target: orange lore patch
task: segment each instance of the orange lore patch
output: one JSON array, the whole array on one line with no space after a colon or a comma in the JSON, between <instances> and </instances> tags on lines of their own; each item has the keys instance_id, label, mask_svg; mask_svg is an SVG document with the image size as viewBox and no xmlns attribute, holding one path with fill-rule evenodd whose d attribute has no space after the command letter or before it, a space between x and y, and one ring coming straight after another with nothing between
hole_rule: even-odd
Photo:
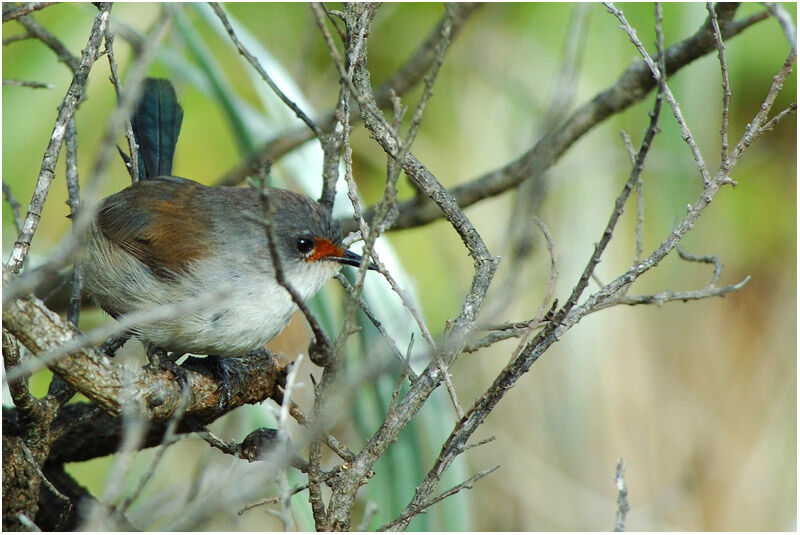
<instances>
[{"instance_id":1,"label":"orange lore patch","mask_svg":"<svg viewBox=\"0 0 800 535\"><path fill-rule=\"evenodd\" d=\"M315 246L313 252L307 259L308 262L320 260L329 257L342 257L344 250L336 246L326 239L320 238L315 238Z\"/></svg>"}]
</instances>

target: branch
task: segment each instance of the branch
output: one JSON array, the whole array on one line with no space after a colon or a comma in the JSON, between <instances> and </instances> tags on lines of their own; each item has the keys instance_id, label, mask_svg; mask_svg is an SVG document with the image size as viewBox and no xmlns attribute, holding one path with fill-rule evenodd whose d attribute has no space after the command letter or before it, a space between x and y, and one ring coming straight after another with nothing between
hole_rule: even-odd
<instances>
[{"instance_id":1,"label":"branch","mask_svg":"<svg viewBox=\"0 0 800 535\"><path fill-rule=\"evenodd\" d=\"M74 115L84 90L91 68L98 56L99 47L109 20L111 6L107 4L100 4L100 8L96 16L86 45L83 50L78 67L59 111L47 149L46 149L32 199L28 207L26 217L23 223L22 231L16 241L7 265L13 273L19 273L29 250L31 241L40 221L42 209L55 173L55 166L63 143L67 125Z\"/></svg>"},{"instance_id":2,"label":"branch","mask_svg":"<svg viewBox=\"0 0 800 535\"><path fill-rule=\"evenodd\" d=\"M619 459L616 466L615 483L618 493L616 519L614 530L616 532L620 532L624 531L625 521L627 514L630 510L630 506L627 499L628 493L627 485L624 476L624 472L628 464L621 459Z\"/></svg>"},{"instance_id":3,"label":"branch","mask_svg":"<svg viewBox=\"0 0 800 535\"><path fill-rule=\"evenodd\" d=\"M148 418L152 420L166 420L175 412L181 396L181 388L170 372L137 368L123 372L123 365L114 363L94 349L85 349L85 337L70 324L45 307L40 300L32 297L19 297L3 307L3 326L33 353L56 352L66 344L76 348L65 358L52 359L46 364L50 369L108 413L114 415L120 414L122 405L126 402L124 392L132 388L143 401ZM224 390L203 366L194 365L189 361L183 365L193 384L192 395L186 410L187 415L206 418L212 415L216 417L236 407L249 403L257 403L272 395L278 388L279 368L270 354L261 357L250 355L246 358L227 359L236 370L230 374L232 394L226 407L216 407ZM10 274L4 270L4 278ZM10 381L14 373L8 373Z\"/></svg>"},{"instance_id":4,"label":"branch","mask_svg":"<svg viewBox=\"0 0 800 535\"><path fill-rule=\"evenodd\" d=\"M482 239L453 197L441 184L412 154L408 153L402 163L407 173L427 195L431 197L460 236L474 262L475 272L471 287L464 300L460 313L446 330L439 354L435 356L421 375L411 386L408 392L353 461L350 470L343 474L340 485L334 489L329 506L329 522L332 529L348 529L350 525L350 515L356 492L373 464L385 451L420 408L442 379L439 358L445 369L453 362L462 349L480 310L497 266L497 260L492 257ZM353 95L359 103L365 125L373 137L391 158L397 157L400 147L394 132L379 110L370 86L365 56L361 56L355 70L354 83L357 93ZM347 13L352 17L356 16L352 9Z\"/></svg>"},{"instance_id":5,"label":"branch","mask_svg":"<svg viewBox=\"0 0 800 535\"><path fill-rule=\"evenodd\" d=\"M420 505L408 511L404 511L398 518L380 527L377 531L393 531L397 528L403 529L413 517L424 511L440 501L465 489L471 489L476 481L482 478L500 468L500 464L493 467L482 471L474 475L468 479Z\"/></svg>"},{"instance_id":6,"label":"branch","mask_svg":"<svg viewBox=\"0 0 800 535\"><path fill-rule=\"evenodd\" d=\"M559 127L549 132L527 152L506 166L478 177L464 184L452 188L448 191L462 209L484 199L498 195L515 187L530 176L541 176L543 172L553 166L566 151L587 132L610 116L619 113L645 97L657 85L649 69L642 60L626 69L616 84L601 92L579 108ZM665 53L666 71L670 75L716 48L711 20L707 20L694 35L668 48ZM397 230L425 225L443 216L431 199L418 196L398 203L399 214L391 229ZM719 3L716 7L723 38L729 39L754 24L769 17L769 13L764 11L739 21L731 21L738 4ZM343 220L342 225L346 233L354 230L354 222ZM415 170L414 166L404 166L405 171L414 179ZM369 207L365 213L365 218L369 218L375 207Z\"/></svg>"},{"instance_id":7,"label":"branch","mask_svg":"<svg viewBox=\"0 0 800 535\"><path fill-rule=\"evenodd\" d=\"M376 89L375 96L379 106L383 108L391 104L390 96L393 92L399 95L404 94L418 83L429 69L435 57L435 50L445 18L431 32L412 57L380 86ZM268 142L244 163L221 178L216 185L235 185L240 183L256 169L262 168L266 162L274 161L309 140L313 136L307 128L299 128L279 135ZM454 3L453 8L453 20L450 39L454 39L480 4L472 3ZM334 118L335 111L330 111L317 121L323 131L330 131ZM349 121L353 123L360 118L354 110Z\"/></svg>"},{"instance_id":8,"label":"branch","mask_svg":"<svg viewBox=\"0 0 800 535\"><path fill-rule=\"evenodd\" d=\"M6 4L3 7L2 22L6 22L12 20L22 17L34 11L40 10L56 3L57 2L30 2L28 3L24 3L20 5Z\"/></svg>"}]
</instances>

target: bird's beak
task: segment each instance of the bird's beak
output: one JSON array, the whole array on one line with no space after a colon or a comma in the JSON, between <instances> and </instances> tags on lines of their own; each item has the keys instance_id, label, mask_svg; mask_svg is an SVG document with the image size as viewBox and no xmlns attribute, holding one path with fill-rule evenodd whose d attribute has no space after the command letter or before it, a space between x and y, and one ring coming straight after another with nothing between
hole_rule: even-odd
<instances>
[{"instance_id":1,"label":"bird's beak","mask_svg":"<svg viewBox=\"0 0 800 535\"><path fill-rule=\"evenodd\" d=\"M348 250L344 250L341 256L330 256L325 259L338 262L345 265L349 265L359 267L361 262L362 258L361 256ZM373 263L369 263L368 269L377 271L378 269L377 265Z\"/></svg>"}]
</instances>

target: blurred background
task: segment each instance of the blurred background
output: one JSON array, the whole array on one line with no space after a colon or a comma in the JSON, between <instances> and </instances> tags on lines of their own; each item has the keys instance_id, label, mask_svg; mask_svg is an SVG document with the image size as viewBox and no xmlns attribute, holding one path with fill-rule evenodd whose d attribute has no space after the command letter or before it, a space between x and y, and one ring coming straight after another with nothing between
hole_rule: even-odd
<instances>
[{"instance_id":1,"label":"blurred background","mask_svg":"<svg viewBox=\"0 0 800 535\"><path fill-rule=\"evenodd\" d=\"M731 175L738 187L724 188L681 245L689 254L718 256L724 264L720 286L752 277L744 289L721 298L659 306L617 307L586 317L544 355L505 397L473 439L498 438L463 455L440 490L497 463L501 468L457 496L441 502L410 526L418 530L610 530L614 525L617 493L614 482L616 459L624 458L631 507L626 526L629 530L795 530L797 494L796 265L796 117L793 113L749 149ZM569 49L576 49L571 111L613 83L639 55L602 5L514 3L480 6L449 48L412 152L448 187L503 166L529 149L546 132L555 97L565 91L556 81ZM207 6L179 4L175 22L149 74L172 79L186 113L174 173L210 184L241 163L248 150L298 122L263 96L268 92L238 56ZM514 212L514 192L479 203L465 210L493 254L510 258L511 213L519 226L536 214L552 231L560 271L555 294L563 303L589 258L631 166L619 132L624 129L638 148L653 100L653 95L584 135L547 174L540 203ZM257 480L258 465L231 459L194 437L170 447L154 479L130 509L129 518L141 529L266 530L282 527L262 506L237 516L243 505L276 493L273 479ZM2 87L2 181L26 208L57 111L72 75L42 43L29 38L3 46L3 78L46 82L55 90ZM223 7L258 48L270 74L313 116L332 109L338 95L338 77L307 4L230 3ZM450 224L440 222L388 234L385 245L435 336L459 310L473 273L472 263ZM438 394L377 466L375 477L361 493L360 508L371 501L380 505L372 529L395 517L410 499L456 419L450 402ZM666 105L644 173L644 256L655 249L701 191L700 175ZM731 84L731 145L755 113L790 49L779 25L771 17L725 43ZM369 38L369 63L375 87L395 72L435 27L445 10L439 4L383 4ZM718 166L721 98L720 68L714 53L680 70L669 82L710 169ZM545 292L551 259L537 234L531 255L518 264L502 260L481 319L487 323L532 319ZM105 58L94 66L77 119L80 178L86 181L115 98ZM343 410L334 432L354 451L376 430L397 379L396 372L360 389ZM451 370L460 400L468 408L505 365L518 343L514 340L459 358ZM700 289L711 280L711 266L682 261L674 253L632 287L633 294ZM385 182L386 156L359 125L352 134L355 175L365 205L379 201ZM61 4L33 14L77 56L85 44L95 11L91 4ZM31 250L30 265L41 262L69 229L62 160ZM111 25L118 33L115 50L123 78L134 55L123 33L143 34L161 14L160 4L124 3L114 5ZM319 144L311 142L275 164L272 175L289 187L319 192ZM634 256L635 202L632 198L596 274L604 284L626 270ZM695 33L707 16L705 4L664 4L664 37L667 47ZM244 407L213 426L225 438L240 439L270 417L261 407ZM68 466L70 472L96 495L103 497L113 457ZM653 7L649 4L620 4L647 49L654 51ZM290 361L307 347L307 331L300 317L270 346ZM138 453L124 476L131 487L152 462L153 449ZM120 161L102 186L105 195L124 188L130 180ZM334 325L342 293L331 282L321 303ZM4 203L2 241L6 260L16 235L8 204ZM295 498L294 508L299 530L312 527L305 491ZM412 319L400 313L391 322L401 349L407 345ZM796 76L791 74L773 109L776 113L796 98ZM365 332L347 365L358 366L374 333ZM90 328L110 319L86 308L80 326ZM304 370L298 401L310 411L310 382ZM43 373L32 379L35 394L43 394L49 378ZM3 39L24 32L17 22L3 24ZM764 8L745 3L736 14L740 19ZM379 320L391 307L370 297ZM208 506L223 495L229 498L221 512ZM402 97L412 110L420 88ZM401 198L413 192L401 177ZM796 21L796 5L784 6Z\"/></svg>"}]
</instances>

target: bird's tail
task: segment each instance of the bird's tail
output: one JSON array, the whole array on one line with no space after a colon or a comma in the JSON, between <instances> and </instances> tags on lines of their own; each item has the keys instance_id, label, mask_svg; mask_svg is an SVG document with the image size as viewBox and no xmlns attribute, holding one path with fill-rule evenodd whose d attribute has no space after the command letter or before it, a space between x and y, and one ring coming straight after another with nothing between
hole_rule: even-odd
<instances>
[{"instance_id":1,"label":"bird's tail","mask_svg":"<svg viewBox=\"0 0 800 535\"><path fill-rule=\"evenodd\" d=\"M144 82L141 100L131 118L132 129L138 146L138 171L140 179L171 175L175 149L183 118L183 110L179 104L172 84L166 79L147 78ZM123 154L127 164L131 159Z\"/></svg>"}]
</instances>

